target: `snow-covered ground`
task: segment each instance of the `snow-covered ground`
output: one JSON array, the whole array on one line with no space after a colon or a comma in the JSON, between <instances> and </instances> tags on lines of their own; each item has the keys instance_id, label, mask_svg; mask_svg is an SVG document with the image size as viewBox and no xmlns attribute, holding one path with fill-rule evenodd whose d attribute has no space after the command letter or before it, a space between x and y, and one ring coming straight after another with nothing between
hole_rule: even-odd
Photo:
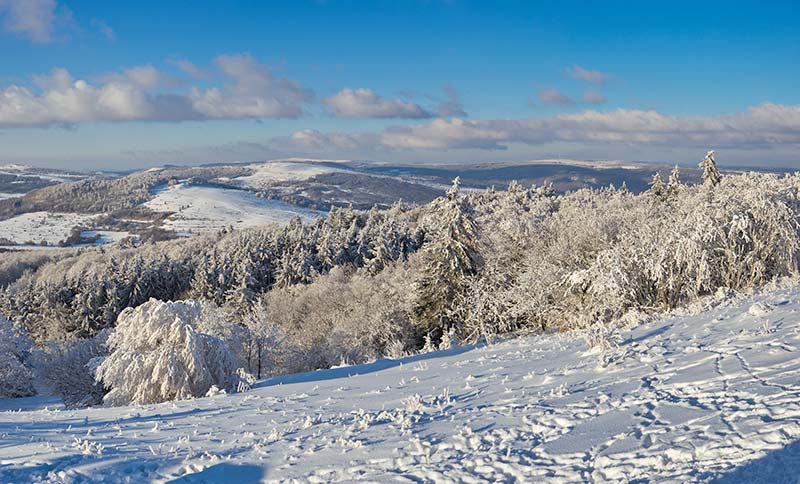
<instances>
[{"instance_id":1,"label":"snow-covered ground","mask_svg":"<svg viewBox=\"0 0 800 484\"><path fill-rule=\"evenodd\" d=\"M90 238L95 236L99 236L98 240L90 245L99 245L114 244L119 242L125 238L131 236L130 232L124 231L94 230L82 231L81 236L84 238Z\"/></svg>"},{"instance_id":2,"label":"snow-covered ground","mask_svg":"<svg viewBox=\"0 0 800 484\"><path fill-rule=\"evenodd\" d=\"M51 246L56 246L59 242L68 238L73 227L78 226L92 227L96 216L71 213L39 212L30 212L4 220L0 220L0 239L8 239L18 246L5 246L14 249L28 249L43 248L39 244L44 241ZM115 243L130 234L122 231L95 230L93 231L84 231L83 235L88 237L98 233L101 237L94 245ZM31 241L35 245L24 245Z\"/></svg>"},{"instance_id":3,"label":"snow-covered ground","mask_svg":"<svg viewBox=\"0 0 800 484\"><path fill-rule=\"evenodd\" d=\"M235 178L235 181L244 187L259 189L267 187L274 182L293 181L303 181L319 175L336 172L345 172L350 171L320 164L295 161L270 161L268 162L248 165L248 167L256 171L251 175Z\"/></svg>"},{"instance_id":4,"label":"snow-covered ground","mask_svg":"<svg viewBox=\"0 0 800 484\"><path fill-rule=\"evenodd\" d=\"M45 169L37 169L29 166L17 164L7 164L3 165L0 165L0 174L6 174L10 175L44 179L46 180L58 182L67 182L86 177L82 174L57 171L50 172Z\"/></svg>"},{"instance_id":5,"label":"snow-covered ground","mask_svg":"<svg viewBox=\"0 0 800 484\"><path fill-rule=\"evenodd\" d=\"M0 402L0 408L26 408L0 414L0 482L238 482L281 481L304 482L688 482L795 483L800 473L800 284L754 296L732 299L699 314L659 318L622 333L619 348L602 355L589 351L580 335L566 334L522 338L476 348L465 348L260 381L250 392L156 405L78 410L56 410L51 398Z\"/></svg>"},{"instance_id":6,"label":"snow-covered ground","mask_svg":"<svg viewBox=\"0 0 800 484\"><path fill-rule=\"evenodd\" d=\"M74 226L92 225L93 216L70 213L36 212L30 212L5 220L0 220L0 238L6 238L16 243L21 244L31 241L38 244L43 240L52 245L66 239Z\"/></svg>"},{"instance_id":7,"label":"snow-covered ground","mask_svg":"<svg viewBox=\"0 0 800 484\"><path fill-rule=\"evenodd\" d=\"M315 211L290 205L280 201L260 198L250 191L206 186L191 186L182 183L172 186L159 188L155 193L155 197L143 205L157 212L176 212L165 221L164 227L182 234L199 233L218 230L230 226L241 228L276 223L283 224L298 216L306 220L314 219L319 213Z\"/></svg>"}]
</instances>

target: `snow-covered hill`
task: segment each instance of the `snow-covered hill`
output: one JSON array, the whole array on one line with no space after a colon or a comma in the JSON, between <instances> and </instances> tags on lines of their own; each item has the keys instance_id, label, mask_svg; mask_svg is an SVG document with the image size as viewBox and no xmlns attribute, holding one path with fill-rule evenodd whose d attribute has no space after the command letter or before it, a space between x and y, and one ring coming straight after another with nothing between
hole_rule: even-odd
<instances>
[{"instance_id":1,"label":"snow-covered hill","mask_svg":"<svg viewBox=\"0 0 800 484\"><path fill-rule=\"evenodd\" d=\"M229 226L243 228L274 223L284 224L296 216L306 220L313 220L320 213L309 209L292 206L277 200L267 200L256 196L253 192L242 190L204 186L190 186L181 183L168 187L162 187L155 191L155 197L143 205L157 212L175 212L166 219L164 227L185 235L219 230Z\"/></svg>"},{"instance_id":2,"label":"snow-covered hill","mask_svg":"<svg viewBox=\"0 0 800 484\"><path fill-rule=\"evenodd\" d=\"M350 173L350 171L323 164L294 161L277 161L247 165L254 171L252 175L237 177L234 181L239 185L249 188L256 189L261 189L269 187L273 182L294 181L304 181L319 175L331 173Z\"/></svg>"},{"instance_id":3,"label":"snow-covered hill","mask_svg":"<svg viewBox=\"0 0 800 484\"><path fill-rule=\"evenodd\" d=\"M515 339L484 347L463 348L261 381L250 392L156 405L78 410L36 409L53 401L40 398L1 401L0 426L0 482L236 482L283 481L306 482L703 482L798 482L800 465L800 284L754 296L726 299L712 310L657 319L620 333L619 347L602 355L588 350L582 335L562 334Z\"/></svg>"}]
</instances>

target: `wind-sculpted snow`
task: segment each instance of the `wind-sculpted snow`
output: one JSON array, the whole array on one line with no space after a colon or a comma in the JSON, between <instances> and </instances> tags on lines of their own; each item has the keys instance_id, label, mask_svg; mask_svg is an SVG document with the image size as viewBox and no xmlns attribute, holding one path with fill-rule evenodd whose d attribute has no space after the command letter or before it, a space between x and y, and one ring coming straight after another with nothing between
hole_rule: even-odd
<instances>
[{"instance_id":1,"label":"wind-sculpted snow","mask_svg":"<svg viewBox=\"0 0 800 484\"><path fill-rule=\"evenodd\" d=\"M605 353L590 352L579 332L515 339L488 346L463 348L261 381L251 392L156 405L78 410L25 410L0 413L0 482L342 482L770 482L795 482L800 471L800 285L752 296L726 299L717 307L694 315L664 317L619 333L619 344ZM15 401L5 400L1 408L11 408Z\"/></svg>"}]
</instances>

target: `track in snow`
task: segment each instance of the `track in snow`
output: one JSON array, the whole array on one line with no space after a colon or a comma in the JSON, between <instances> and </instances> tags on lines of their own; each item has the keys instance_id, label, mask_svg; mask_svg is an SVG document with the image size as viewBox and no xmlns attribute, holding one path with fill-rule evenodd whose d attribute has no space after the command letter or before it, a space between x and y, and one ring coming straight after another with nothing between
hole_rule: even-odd
<instances>
[{"instance_id":1,"label":"track in snow","mask_svg":"<svg viewBox=\"0 0 800 484\"><path fill-rule=\"evenodd\" d=\"M728 302L698 315L665 317L624 332L621 347L602 357L589 352L578 335L549 335L511 340L485 347L466 348L266 380L247 393L148 406L75 410L30 410L0 413L0 482L245 482L272 481L329 482L362 480L376 482L770 482L796 482L800 472L800 285ZM0 401L7 408L13 404L32 405L45 400Z\"/></svg>"}]
</instances>

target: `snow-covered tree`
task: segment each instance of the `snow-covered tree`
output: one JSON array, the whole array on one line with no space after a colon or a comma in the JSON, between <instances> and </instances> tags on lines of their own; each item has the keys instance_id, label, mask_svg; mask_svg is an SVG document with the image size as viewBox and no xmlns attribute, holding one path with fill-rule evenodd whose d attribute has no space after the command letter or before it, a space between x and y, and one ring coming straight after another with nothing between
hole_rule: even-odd
<instances>
[{"instance_id":1,"label":"snow-covered tree","mask_svg":"<svg viewBox=\"0 0 800 484\"><path fill-rule=\"evenodd\" d=\"M470 207L466 205L459 195L460 180L457 176L448 192L447 197L433 213L434 226L431 239L424 248L421 255L424 261L421 274L415 283L416 301L413 313L414 322L423 332L430 333L436 344L443 334L457 324L453 318L456 301L467 286L467 277L478 273L482 261L479 251L479 239L477 226L472 216Z\"/></svg>"},{"instance_id":2,"label":"snow-covered tree","mask_svg":"<svg viewBox=\"0 0 800 484\"><path fill-rule=\"evenodd\" d=\"M699 166L703 169L703 181L705 185L715 186L719 184L721 180L721 175L716 166L715 157L715 152L711 150L707 152L707 153L704 159L700 162Z\"/></svg>"},{"instance_id":3,"label":"snow-covered tree","mask_svg":"<svg viewBox=\"0 0 800 484\"><path fill-rule=\"evenodd\" d=\"M113 405L145 404L204 396L212 386L229 391L235 391L240 380L235 363L235 359L223 341L210 335L198 332L193 326L202 317L202 305L195 301L164 302L152 299L134 309L128 308L120 314L115 328L108 338L110 353L96 368L96 379L110 389L103 402Z\"/></svg>"},{"instance_id":4,"label":"snow-covered tree","mask_svg":"<svg viewBox=\"0 0 800 484\"><path fill-rule=\"evenodd\" d=\"M670 200L676 200L679 194L684 187L680 179L680 171L678 166L676 165L671 172L668 181L666 189L667 197Z\"/></svg>"},{"instance_id":5,"label":"snow-covered tree","mask_svg":"<svg viewBox=\"0 0 800 484\"><path fill-rule=\"evenodd\" d=\"M0 397L7 398L30 396L35 394L33 383L33 374L28 365L28 359L30 354L31 342L13 323L4 317L0 315Z\"/></svg>"},{"instance_id":6,"label":"snow-covered tree","mask_svg":"<svg viewBox=\"0 0 800 484\"><path fill-rule=\"evenodd\" d=\"M36 374L56 393L61 396L66 407L83 407L101 404L106 391L103 385L97 382L94 377L94 364L101 358L108 355L106 343L110 330L106 329L91 338L84 338L61 343L49 342L42 351L37 352Z\"/></svg>"},{"instance_id":7,"label":"snow-covered tree","mask_svg":"<svg viewBox=\"0 0 800 484\"><path fill-rule=\"evenodd\" d=\"M656 172L653 176L649 184L650 188L649 187L648 193L653 199L658 200L662 200L666 198L667 192L667 188L663 182L660 173Z\"/></svg>"}]
</instances>

